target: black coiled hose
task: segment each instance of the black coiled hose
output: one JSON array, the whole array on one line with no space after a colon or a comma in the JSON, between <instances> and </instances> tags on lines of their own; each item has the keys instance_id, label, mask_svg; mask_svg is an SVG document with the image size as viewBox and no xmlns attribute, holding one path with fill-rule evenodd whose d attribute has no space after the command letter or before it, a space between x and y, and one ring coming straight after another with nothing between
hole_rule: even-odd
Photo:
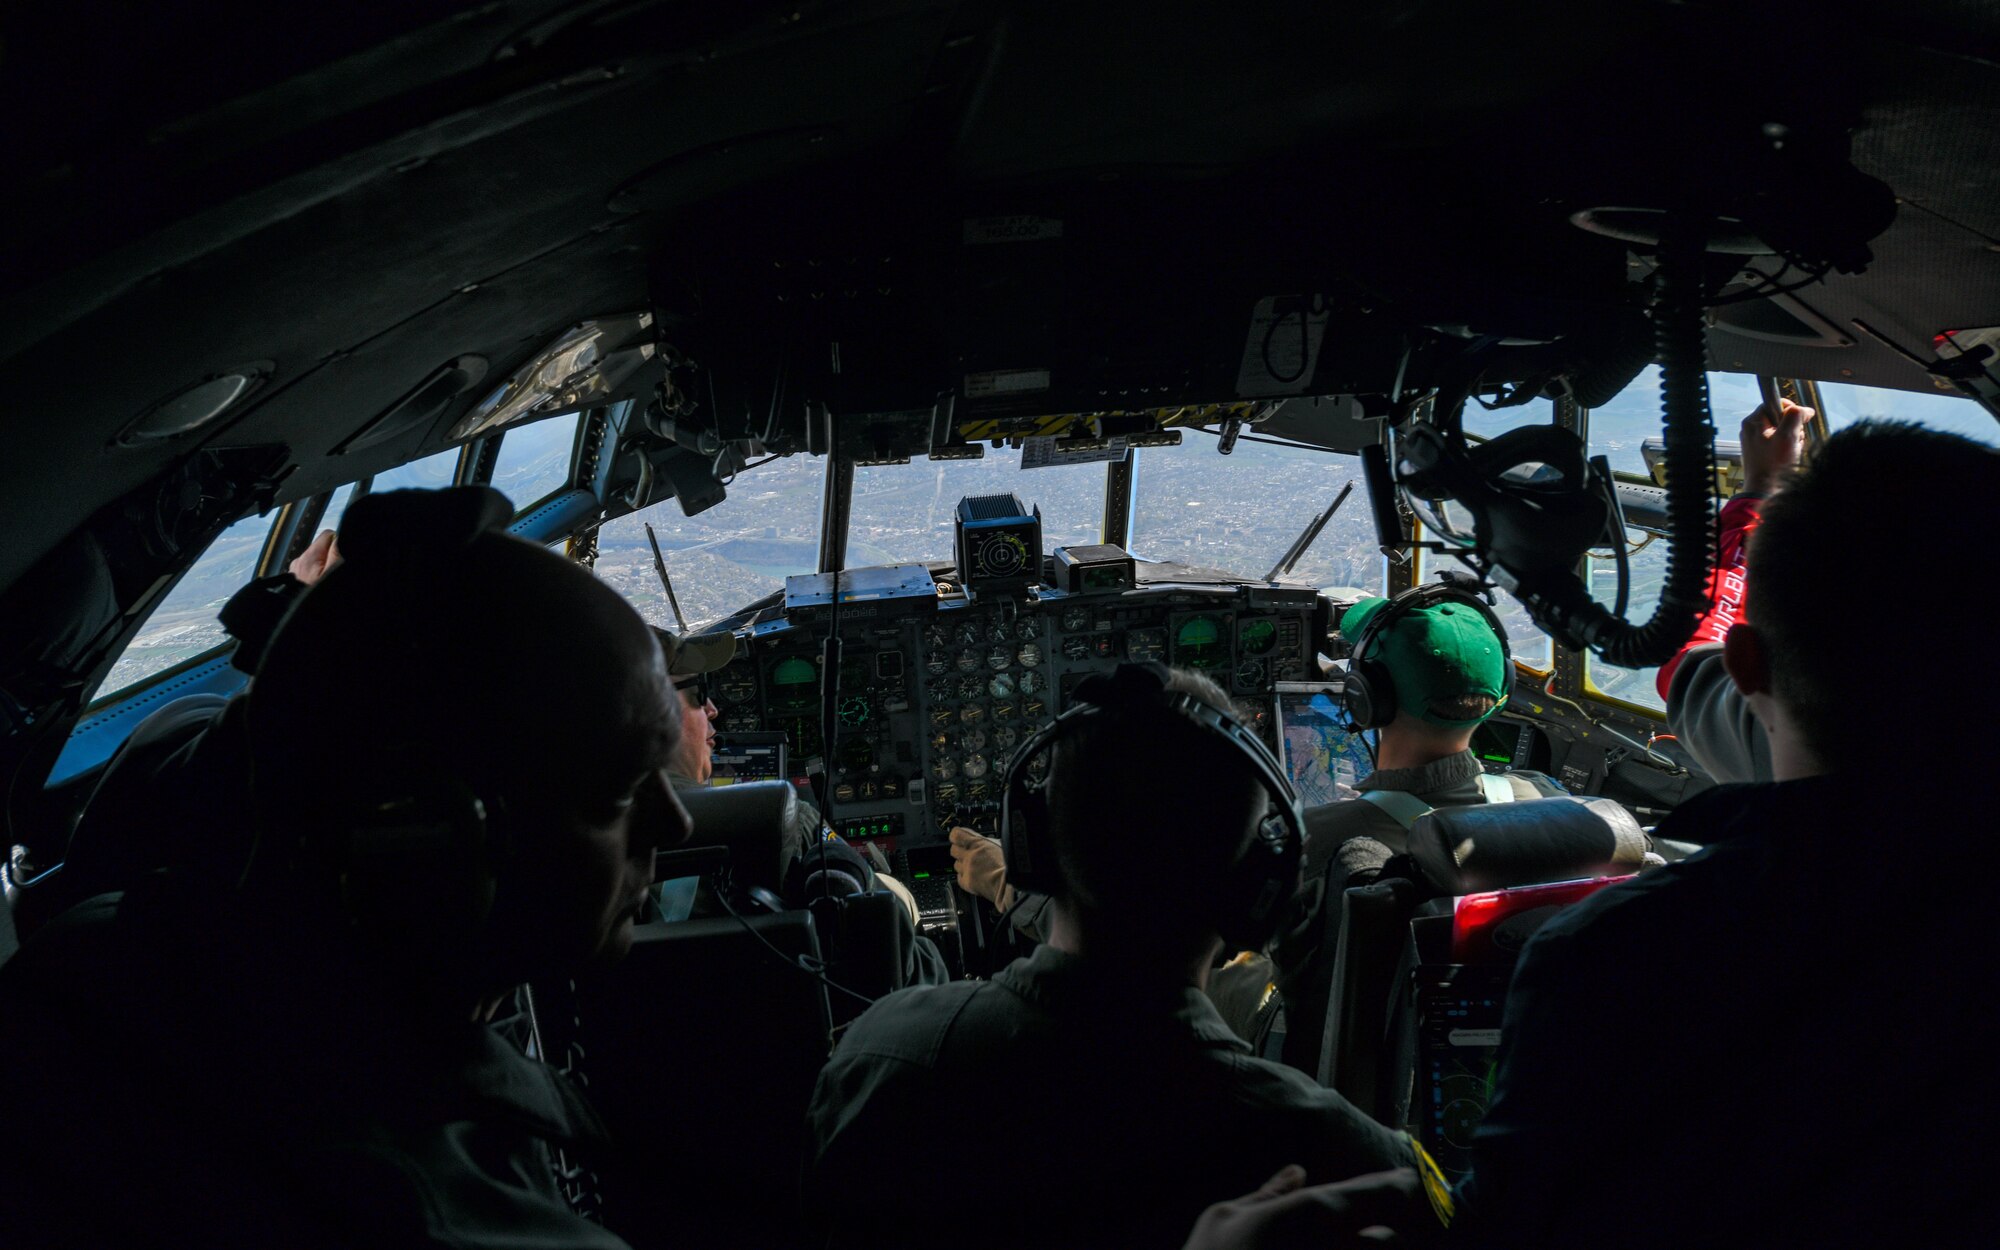
<instances>
[{"instance_id":1,"label":"black coiled hose","mask_svg":"<svg viewBox=\"0 0 2000 1250\"><path fill-rule=\"evenodd\" d=\"M1605 612L1589 625L1588 643L1609 663L1626 668L1655 667L1673 656L1692 635L1708 607L1714 548L1714 429L1707 390L1701 270L1705 236L1700 230L1671 234L1662 241L1652 314L1656 360L1660 364L1668 549L1662 594L1652 618L1638 626Z\"/></svg>"}]
</instances>

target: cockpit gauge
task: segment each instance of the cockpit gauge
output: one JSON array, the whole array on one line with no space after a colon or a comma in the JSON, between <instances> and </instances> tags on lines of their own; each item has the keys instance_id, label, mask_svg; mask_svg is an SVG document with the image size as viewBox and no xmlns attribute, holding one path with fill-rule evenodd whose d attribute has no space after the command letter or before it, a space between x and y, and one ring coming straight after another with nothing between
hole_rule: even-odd
<instances>
[{"instance_id":1,"label":"cockpit gauge","mask_svg":"<svg viewBox=\"0 0 2000 1250\"><path fill-rule=\"evenodd\" d=\"M958 770L956 761L949 755L940 754L933 757L930 767L930 774L937 781L942 782L949 781L957 776Z\"/></svg>"},{"instance_id":2,"label":"cockpit gauge","mask_svg":"<svg viewBox=\"0 0 2000 1250\"><path fill-rule=\"evenodd\" d=\"M1127 650L1129 658L1136 662L1160 661L1165 655L1165 631L1158 629L1134 629L1127 636Z\"/></svg>"},{"instance_id":3,"label":"cockpit gauge","mask_svg":"<svg viewBox=\"0 0 2000 1250\"><path fill-rule=\"evenodd\" d=\"M955 697L956 689L956 683L950 678L929 683L926 689L927 695L931 702L935 703L949 700Z\"/></svg>"},{"instance_id":4,"label":"cockpit gauge","mask_svg":"<svg viewBox=\"0 0 2000 1250\"><path fill-rule=\"evenodd\" d=\"M864 696L850 696L842 699L838 712L840 723L850 727L858 727L867 723L872 717L872 708L868 699Z\"/></svg>"},{"instance_id":5,"label":"cockpit gauge","mask_svg":"<svg viewBox=\"0 0 2000 1250\"><path fill-rule=\"evenodd\" d=\"M938 650L944 648L950 640L952 634L943 622L935 622L925 627L923 634L923 639L926 650Z\"/></svg>"},{"instance_id":6,"label":"cockpit gauge","mask_svg":"<svg viewBox=\"0 0 2000 1250\"><path fill-rule=\"evenodd\" d=\"M1268 618L1258 618L1241 623L1238 632L1238 643L1241 651L1250 655L1263 655L1271 650L1276 640L1276 623Z\"/></svg>"},{"instance_id":7,"label":"cockpit gauge","mask_svg":"<svg viewBox=\"0 0 2000 1250\"><path fill-rule=\"evenodd\" d=\"M753 708L726 714L721 720L720 725L723 731L733 733L758 731L761 727L761 720Z\"/></svg>"},{"instance_id":8,"label":"cockpit gauge","mask_svg":"<svg viewBox=\"0 0 2000 1250\"><path fill-rule=\"evenodd\" d=\"M747 666L733 665L725 668L718 676L716 689L725 705L744 703L754 699L757 688L754 674Z\"/></svg>"},{"instance_id":9,"label":"cockpit gauge","mask_svg":"<svg viewBox=\"0 0 2000 1250\"><path fill-rule=\"evenodd\" d=\"M1207 613L1184 617L1175 628L1173 642L1174 664L1200 670L1211 670L1224 666L1230 658L1221 618Z\"/></svg>"},{"instance_id":10,"label":"cockpit gauge","mask_svg":"<svg viewBox=\"0 0 2000 1250\"><path fill-rule=\"evenodd\" d=\"M943 674L950 668L952 660L949 652L942 650L932 650L927 653L925 663L926 671L933 675Z\"/></svg>"},{"instance_id":11,"label":"cockpit gauge","mask_svg":"<svg viewBox=\"0 0 2000 1250\"><path fill-rule=\"evenodd\" d=\"M943 727L948 726L954 721L954 713L951 708L942 706L933 706L930 711L931 722L934 727Z\"/></svg>"},{"instance_id":12,"label":"cockpit gauge","mask_svg":"<svg viewBox=\"0 0 2000 1250\"><path fill-rule=\"evenodd\" d=\"M1030 720L1039 720L1046 716L1047 710L1044 701L1038 698L1030 698L1022 701L1020 707L1021 715Z\"/></svg>"},{"instance_id":13,"label":"cockpit gauge","mask_svg":"<svg viewBox=\"0 0 2000 1250\"><path fill-rule=\"evenodd\" d=\"M987 736L984 730L977 728L971 728L961 734L958 744L959 749L970 752L979 752L985 749L987 741Z\"/></svg>"},{"instance_id":14,"label":"cockpit gauge","mask_svg":"<svg viewBox=\"0 0 2000 1250\"><path fill-rule=\"evenodd\" d=\"M1017 705L1011 700L996 701L992 706L991 713L992 718L997 721L1011 720L1017 713Z\"/></svg>"},{"instance_id":15,"label":"cockpit gauge","mask_svg":"<svg viewBox=\"0 0 2000 1250\"><path fill-rule=\"evenodd\" d=\"M1090 658L1092 650L1091 641L1087 636L1073 635L1063 639L1062 652L1065 658L1074 661L1080 661Z\"/></svg>"},{"instance_id":16,"label":"cockpit gauge","mask_svg":"<svg viewBox=\"0 0 2000 1250\"><path fill-rule=\"evenodd\" d=\"M1015 693L1015 679L1013 675L1005 673L998 673L990 680L987 686L987 692L995 699L1007 698Z\"/></svg>"},{"instance_id":17,"label":"cockpit gauge","mask_svg":"<svg viewBox=\"0 0 2000 1250\"><path fill-rule=\"evenodd\" d=\"M986 660L989 667L997 672L1005 669L1011 665L1014 659L1014 654L1011 648L1005 645L996 645L987 653Z\"/></svg>"},{"instance_id":18,"label":"cockpit gauge","mask_svg":"<svg viewBox=\"0 0 2000 1250\"><path fill-rule=\"evenodd\" d=\"M988 637L991 642L998 643L1008 642L1013 638L1013 632L1011 626L1006 620L996 619L990 624Z\"/></svg>"},{"instance_id":19,"label":"cockpit gauge","mask_svg":"<svg viewBox=\"0 0 2000 1250\"><path fill-rule=\"evenodd\" d=\"M956 696L960 700L977 699L986 688L986 679L976 676L967 676L959 679Z\"/></svg>"},{"instance_id":20,"label":"cockpit gauge","mask_svg":"<svg viewBox=\"0 0 2000 1250\"><path fill-rule=\"evenodd\" d=\"M819 665L809 657L794 655L774 660L767 671L768 706L773 715L804 714L816 710L819 702Z\"/></svg>"},{"instance_id":21,"label":"cockpit gauge","mask_svg":"<svg viewBox=\"0 0 2000 1250\"><path fill-rule=\"evenodd\" d=\"M992 737L993 745L997 751L1010 752L1017 746L1019 738L1017 730L1011 725L999 725L994 729ZM996 704L996 715L998 709Z\"/></svg>"},{"instance_id":22,"label":"cockpit gauge","mask_svg":"<svg viewBox=\"0 0 2000 1250\"><path fill-rule=\"evenodd\" d=\"M981 657L978 652L970 649L960 651L956 659L956 665L961 672L973 672L981 667Z\"/></svg>"},{"instance_id":23,"label":"cockpit gauge","mask_svg":"<svg viewBox=\"0 0 2000 1250\"><path fill-rule=\"evenodd\" d=\"M1087 629L1091 620L1088 608L1080 604L1065 608L1060 619L1061 628L1066 632L1075 633Z\"/></svg>"},{"instance_id":24,"label":"cockpit gauge","mask_svg":"<svg viewBox=\"0 0 2000 1250\"><path fill-rule=\"evenodd\" d=\"M985 635L981 622L977 620L968 620L959 624L956 631L956 638L961 644L972 645L984 641Z\"/></svg>"},{"instance_id":25,"label":"cockpit gauge","mask_svg":"<svg viewBox=\"0 0 2000 1250\"><path fill-rule=\"evenodd\" d=\"M966 791L966 801L972 803L981 803L990 801L992 789L990 781L978 781L968 784Z\"/></svg>"},{"instance_id":26,"label":"cockpit gauge","mask_svg":"<svg viewBox=\"0 0 2000 1250\"><path fill-rule=\"evenodd\" d=\"M1033 694L1045 689L1047 685L1047 680L1039 671L1031 670L1021 674L1018 680L1018 688L1022 694Z\"/></svg>"},{"instance_id":27,"label":"cockpit gauge","mask_svg":"<svg viewBox=\"0 0 2000 1250\"><path fill-rule=\"evenodd\" d=\"M947 751L951 746L952 738L949 733L941 731L933 734L929 740L930 747L933 752L941 753Z\"/></svg>"},{"instance_id":28,"label":"cockpit gauge","mask_svg":"<svg viewBox=\"0 0 2000 1250\"><path fill-rule=\"evenodd\" d=\"M967 780L982 778L986 775L989 766L986 757L982 754L976 752L965 756L960 769Z\"/></svg>"},{"instance_id":29,"label":"cockpit gauge","mask_svg":"<svg viewBox=\"0 0 2000 1250\"><path fill-rule=\"evenodd\" d=\"M1264 684L1267 672L1265 662L1257 658L1245 658L1237 665L1234 674L1234 680L1237 688L1257 688Z\"/></svg>"},{"instance_id":30,"label":"cockpit gauge","mask_svg":"<svg viewBox=\"0 0 2000 1250\"><path fill-rule=\"evenodd\" d=\"M934 801L949 813L949 809L956 804L958 797L958 787L955 783L947 781L933 786L931 792Z\"/></svg>"},{"instance_id":31,"label":"cockpit gauge","mask_svg":"<svg viewBox=\"0 0 2000 1250\"><path fill-rule=\"evenodd\" d=\"M966 724L974 724L979 722L983 719L985 712L983 705L976 703L969 703L962 706L959 710L959 716L961 721Z\"/></svg>"},{"instance_id":32,"label":"cockpit gauge","mask_svg":"<svg viewBox=\"0 0 2000 1250\"><path fill-rule=\"evenodd\" d=\"M1042 663L1043 654L1039 644L1032 642L1028 642L1021 645L1015 657L1019 664L1028 668L1038 667Z\"/></svg>"},{"instance_id":33,"label":"cockpit gauge","mask_svg":"<svg viewBox=\"0 0 2000 1250\"><path fill-rule=\"evenodd\" d=\"M1024 618L1016 622L1014 635L1016 639L1023 642L1037 640L1040 635L1040 625L1038 620L1033 618Z\"/></svg>"}]
</instances>

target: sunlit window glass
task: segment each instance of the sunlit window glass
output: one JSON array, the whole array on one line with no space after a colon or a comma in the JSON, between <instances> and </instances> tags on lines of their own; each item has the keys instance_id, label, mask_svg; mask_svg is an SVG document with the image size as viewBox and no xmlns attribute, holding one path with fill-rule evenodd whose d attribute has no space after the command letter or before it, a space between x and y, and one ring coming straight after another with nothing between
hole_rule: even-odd
<instances>
[{"instance_id":1,"label":"sunlit window glass","mask_svg":"<svg viewBox=\"0 0 2000 1250\"><path fill-rule=\"evenodd\" d=\"M1356 456L1241 439L1230 456L1219 456L1215 436L1189 429L1179 447L1143 449L1138 455L1137 486L1131 544L1135 556L1217 570L1246 579L1261 579L1274 567L1294 541L1350 480L1357 487L1289 575L1316 587L1381 593L1387 579Z\"/></svg>"},{"instance_id":2,"label":"sunlit window glass","mask_svg":"<svg viewBox=\"0 0 2000 1250\"><path fill-rule=\"evenodd\" d=\"M918 457L907 465L869 466L856 469L847 558L849 566L952 560L955 507L962 497L1013 493L1030 509L1041 508L1044 555L1059 546L1097 544L1101 532L1106 465L1101 462L1044 466L1023 471L1021 450L988 448L981 460L933 460Z\"/></svg>"},{"instance_id":3,"label":"sunlit window glass","mask_svg":"<svg viewBox=\"0 0 2000 1250\"><path fill-rule=\"evenodd\" d=\"M178 664L216 648L227 639L217 615L231 596L250 580L274 517L253 515L235 523L216 538L152 613L112 668L96 694L99 698L122 691Z\"/></svg>"},{"instance_id":4,"label":"sunlit window glass","mask_svg":"<svg viewBox=\"0 0 2000 1250\"><path fill-rule=\"evenodd\" d=\"M1589 414L1590 453L1606 455L1614 471L1649 476L1642 450L1644 440L1662 436L1659 369L1650 365L1617 397ZM1626 619L1639 623L1649 620L1657 607L1665 576L1668 539L1661 537L1649 541L1637 531L1629 531L1630 588ZM1622 669L1592 655L1586 655L1585 688L1591 693L1616 699L1650 710L1663 711L1665 705L1656 688L1657 668ZM1750 375L1710 373L1708 377L1711 411L1719 440L1735 440L1742 420L1762 402L1756 379ZM1616 603L1617 565L1611 553L1599 551L1587 558L1591 596L1607 606Z\"/></svg>"},{"instance_id":5,"label":"sunlit window glass","mask_svg":"<svg viewBox=\"0 0 2000 1250\"><path fill-rule=\"evenodd\" d=\"M2000 446L2000 421L1969 398L1955 394L1910 392L1869 387L1845 383L1819 383L1819 389L1829 430L1837 431L1864 419L1887 419L1916 422L1933 429L1959 434L1991 446Z\"/></svg>"},{"instance_id":6,"label":"sunlit window glass","mask_svg":"<svg viewBox=\"0 0 2000 1250\"><path fill-rule=\"evenodd\" d=\"M1496 591L1496 612L1506 630L1510 651L1515 661L1539 672L1549 672L1553 665L1553 641L1533 624L1525 608L1508 591ZM1488 439L1521 425L1554 423L1553 403L1543 397L1518 406L1488 410L1476 402L1468 402L1461 424L1468 435ZM1463 568L1455 558L1419 550L1417 557L1416 582L1433 581L1436 570ZM1453 522L1469 533L1471 526L1471 516L1455 505L1446 505L1454 511Z\"/></svg>"},{"instance_id":7,"label":"sunlit window glass","mask_svg":"<svg viewBox=\"0 0 2000 1250\"><path fill-rule=\"evenodd\" d=\"M548 496L568 481L571 455L580 413L507 428L499 450L490 484L508 497L518 513Z\"/></svg>"},{"instance_id":8,"label":"sunlit window glass","mask_svg":"<svg viewBox=\"0 0 2000 1250\"><path fill-rule=\"evenodd\" d=\"M729 484L726 500L693 517L684 516L678 501L670 499L605 523L599 533L596 572L653 624L668 629L677 628L647 541L645 525L654 526L679 602L691 629L706 625L782 588L785 576L812 572L817 566L819 521L825 459L794 455L744 471Z\"/></svg>"}]
</instances>

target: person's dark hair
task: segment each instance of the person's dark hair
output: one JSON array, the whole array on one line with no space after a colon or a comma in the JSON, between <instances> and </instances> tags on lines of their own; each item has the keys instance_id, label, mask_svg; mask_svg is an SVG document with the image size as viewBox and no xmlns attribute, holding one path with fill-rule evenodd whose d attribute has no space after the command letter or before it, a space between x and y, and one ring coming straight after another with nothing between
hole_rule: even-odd
<instances>
[{"instance_id":1,"label":"person's dark hair","mask_svg":"<svg viewBox=\"0 0 2000 1250\"><path fill-rule=\"evenodd\" d=\"M641 657L652 644L643 623L619 597L586 570L541 547L492 528L512 511L495 491L464 489L364 497L347 510L340 533L344 562L303 596L267 646L250 695L253 770L262 820L295 827L334 815L389 775L449 774L489 800L535 805L612 790L645 760L544 758L577 734L635 714L631 662L606 662L603 653L621 643Z\"/></svg>"},{"instance_id":2,"label":"person's dark hair","mask_svg":"<svg viewBox=\"0 0 2000 1250\"><path fill-rule=\"evenodd\" d=\"M1068 728L1053 750L1048 795L1052 834L1069 904L1131 935L1183 950L1204 939L1214 926L1214 901L1221 876L1244 849L1267 800L1236 749L1167 711L1140 710L1092 717ZM1172 670L1167 690L1191 695L1221 710L1231 707L1225 692L1206 676L1184 670Z\"/></svg>"},{"instance_id":3,"label":"person's dark hair","mask_svg":"<svg viewBox=\"0 0 2000 1250\"><path fill-rule=\"evenodd\" d=\"M1809 747L1832 772L1852 770L1890 760L1931 762L1965 749L1948 740L1959 735L1938 713L1952 705L1984 710L1995 700L1992 612L1969 606L1986 593L1951 584L1955 570L1912 565L1956 529L1952 511L1968 505L1989 515L2000 492L2000 454L1964 437L1901 422L1869 421L1836 433L1766 508L1747 550L1747 615L1763 642L1776 698L1790 711Z\"/></svg>"}]
</instances>

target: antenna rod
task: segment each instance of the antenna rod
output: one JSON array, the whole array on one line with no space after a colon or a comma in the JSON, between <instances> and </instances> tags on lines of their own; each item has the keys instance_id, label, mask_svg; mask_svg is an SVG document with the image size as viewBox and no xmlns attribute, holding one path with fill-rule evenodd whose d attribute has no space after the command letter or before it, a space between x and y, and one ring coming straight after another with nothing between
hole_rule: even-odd
<instances>
[{"instance_id":1,"label":"antenna rod","mask_svg":"<svg viewBox=\"0 0 2000 1250\"><path fill-rule=\"evenodd\" d=\"M1350 479L1329 505L1298 537L1263 580L1273 581L1282 575L1289 575L1319 536L1334 515L1354 490L1355 482Z\"/></svg>"},{"instance_id":2,"label":"antenna rod","mask_svg":"<svg viewBox=\"0 0 2000 1250\"><path fill-rule=\"evenodd\" d=\"M676 597L664 559L653 528L650 523L644 523L644 529L653 553L655 568L664 589L680 633L685 634L688 628Z\"/></svg>"}]
</instances>

